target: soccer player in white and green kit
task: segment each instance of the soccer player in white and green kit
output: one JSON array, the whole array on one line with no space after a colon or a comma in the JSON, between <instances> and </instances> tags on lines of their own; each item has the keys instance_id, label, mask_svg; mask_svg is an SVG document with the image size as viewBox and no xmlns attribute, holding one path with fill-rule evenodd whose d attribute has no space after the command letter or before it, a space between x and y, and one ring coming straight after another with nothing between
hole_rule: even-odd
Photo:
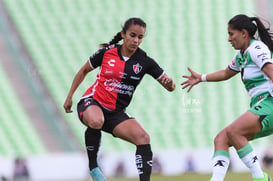
<instances>
[{"instance_id":1,"label":"soccer player in white and green kit","mask_svg":"<svg viewBox=\"0 0 273 181\"><path fill-rule=\"evenodd\" d=\"M229 147L232 146L236 149L238 155L242 161L250 170L252 174L253 181L270 181L270 177L262 171L257 155L248 141L273 134L273 62L272 58L273 46L273 35L263 24L258 17L249 17L245 15L235 15L228 23L228 32L229 36L228 40L234 48L239 51L235 55L232 61L226 69L220 70L213 73L205 74L199 74L188 68L191 74L190 76L183 75L183 77L188 79L181 84L183 89L188 87L188 93L193 86L201 82L209 81L213 82L226 80L234 76L240 72L242 81L251 99L250 108L233 122L218 133L214 140L214 146L215 150L212 161L213 170L211 180L209 181L223 181L227 171L230 162L229 151ZM258 30L259 40L255 39L254 35Z\"/></svg>"}]
</instances>

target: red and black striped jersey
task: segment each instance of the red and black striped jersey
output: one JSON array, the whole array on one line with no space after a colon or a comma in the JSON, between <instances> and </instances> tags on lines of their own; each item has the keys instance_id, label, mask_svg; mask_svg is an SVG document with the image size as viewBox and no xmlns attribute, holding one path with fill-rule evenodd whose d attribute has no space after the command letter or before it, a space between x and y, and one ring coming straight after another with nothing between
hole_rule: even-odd
<instances>
[{"instance_id":1,"label":"red and black striped jersey","mask_svg":"<svg viewBox=\"0 0 273 181\"><path fill-rule=\"evenodd\" d=\"M129 59L125 61L121 54L121 45L110 45L110 46L100 49L92 55L89 59L90 65L93 69L99 67L100 67L100 71L97 75L95 83L86 91L82 97L83 98L91 96L103 106L108 109L115 111L120 110L124 110L128 106L131 101L134 92L136 88L146 73L157 79L164 73L163 69L151 58L141 49L139 47L136 51Z\"/></svg>"}]
</instances>

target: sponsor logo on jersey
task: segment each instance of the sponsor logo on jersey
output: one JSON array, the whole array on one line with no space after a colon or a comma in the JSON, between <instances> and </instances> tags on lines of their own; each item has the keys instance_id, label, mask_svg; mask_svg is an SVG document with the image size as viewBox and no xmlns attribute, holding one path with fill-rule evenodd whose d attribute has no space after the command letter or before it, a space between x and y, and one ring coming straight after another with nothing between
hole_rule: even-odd
<instances>
[{"instance_id":1,"label":"sponsor logo on jersey","mask_svg":"<svg viewBox=\"0 0 273 181\"><path fill-rule=\"evenodd\" d=\"M105 85L106 90L114 92L119 92L117 93L122 94L126 95L126 94L130 96L133 94L134 90L134 86L130 85L124 84L114 79L109 79L104 82L104 87Z\"/></svg>"},{"instance_id":2,"label":"sponsor logo on jersey","mask_svg":"<svg viewBox=\"0 0 273 181\"><path fill-rule=\"evenodd\" d=\"M267 55L267 54L268 53L264 52L262 53L258 55L257 54L257 58L260 58L262 56L263 57Z\"/></svg>"},{"instance_id":3,"label":"sponsor logo on jersey","mask_svg":"<svg viewBox=\"0 0 273 181\"><path fill-rule=\"evenodd\" d=\"M266 57L261 59L263 60L262 61L268 60L270 58Z\"/></svg>"},{"instance_id":4,"label":"sponsor logo on jersey","mask_svg":"<svg viewBox=\"0 0 273 181\"><path fill-rule=\"evenodd\" d=\"M111 70L105 70L105 74L113 74L113 71Z\"/></svg>"},{"instance_id":5,"label":"sponsor logo on jersey","mask_svg":"<svg viewBox=\"0 0 273 181\"><path fill-rule=\"evenodd\" d=\"M265 52L262 53L258 55L257 54L257 58L261 58L262 61L268 60L270 58L266 55L269 55Z\"/></svg>"},{"instance_id":6,"label":"sponsor logo on jersey","mask_svg":"<svg viewBox=\"0 0 273 181\"><path fill-rule=\"evenodd\" d=\"M261 49L260 45L256 45L255 48L256 49Z\"/></svg>"},{"instance_id":7,"label":"sponsor logo on jersey","mask_svg":"<svg viewBox=\"0 0 273 181\"><path fill-rule=\"evenodd\" d=\"M130 76L130 78L136 80L140 80L140 77L132 76Z\"/></svg>"},{"instance_id":8,"label":"sponsor logo on jersey","mask_svg":"<svg viewBox=\"0 0 273 181\"><path fill-rule=\"evenodd\" d=\"M112 67L116 66L115 65L115 60L114 59L110 59L108 62L108 65Z\"/></svg>"},{"instance_id":9,"label":"sponsor logo on jersey","mask_svg":"<svg viewBox=\"0 0 273 181\"><path fill-rule=\"evenodd\" d=\"M134 65L133 64L133 69L136 74L137 74L142 70L142 66L138 63Z\"/></svg>"}]
</instances>

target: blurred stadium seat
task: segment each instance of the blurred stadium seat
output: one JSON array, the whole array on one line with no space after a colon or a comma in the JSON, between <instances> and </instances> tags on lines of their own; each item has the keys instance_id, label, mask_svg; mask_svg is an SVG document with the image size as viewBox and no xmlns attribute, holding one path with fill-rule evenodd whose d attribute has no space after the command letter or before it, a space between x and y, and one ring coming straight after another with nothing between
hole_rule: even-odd
<instances>
[{"instance_id":1,"label":"blurred stadium seat","mask_svg":"<svg viewBox=\"0 0 273 181\"><path fill-rule=\"evenodd\" d=\"M30 120L26 114L20 102L19 102L15 92L7 80L8 80L4 72L2 67L0 65L0 85L1 93L0 100L1 98L0 105L1 109L0 110L1 125L0 130L0 155L9 156L15 155L22 156L33 154L42 153L46 151L46 149L43 144L43 142L40 138L38 134L31 124Z\"/></svg>"}]
</instances>

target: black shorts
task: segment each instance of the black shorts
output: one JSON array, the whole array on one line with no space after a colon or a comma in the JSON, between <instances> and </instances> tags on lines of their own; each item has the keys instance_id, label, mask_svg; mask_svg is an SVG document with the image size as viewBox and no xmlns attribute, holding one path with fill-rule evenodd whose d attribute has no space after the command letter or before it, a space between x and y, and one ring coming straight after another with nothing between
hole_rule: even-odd
<instances>
[{"instance_id":1,"label":"black shorts","mask_svg":"<svg viewBox=\"0 0 273 181\"><path fill-rule=\"evenodd\" d=\"M77 106L78 115L79 119L83 122L82 117L83 113L86 109L88 107L92 105L96 105L100 107L102 109L104 117L104 123L102 129L104 131L113 134L113 129L120 123L126 120L130 119L134 119L134 118L130 116L124 111L112 111L104 107L91 97L89 97L80 100Z\"/></svg>"}]
</instances>

